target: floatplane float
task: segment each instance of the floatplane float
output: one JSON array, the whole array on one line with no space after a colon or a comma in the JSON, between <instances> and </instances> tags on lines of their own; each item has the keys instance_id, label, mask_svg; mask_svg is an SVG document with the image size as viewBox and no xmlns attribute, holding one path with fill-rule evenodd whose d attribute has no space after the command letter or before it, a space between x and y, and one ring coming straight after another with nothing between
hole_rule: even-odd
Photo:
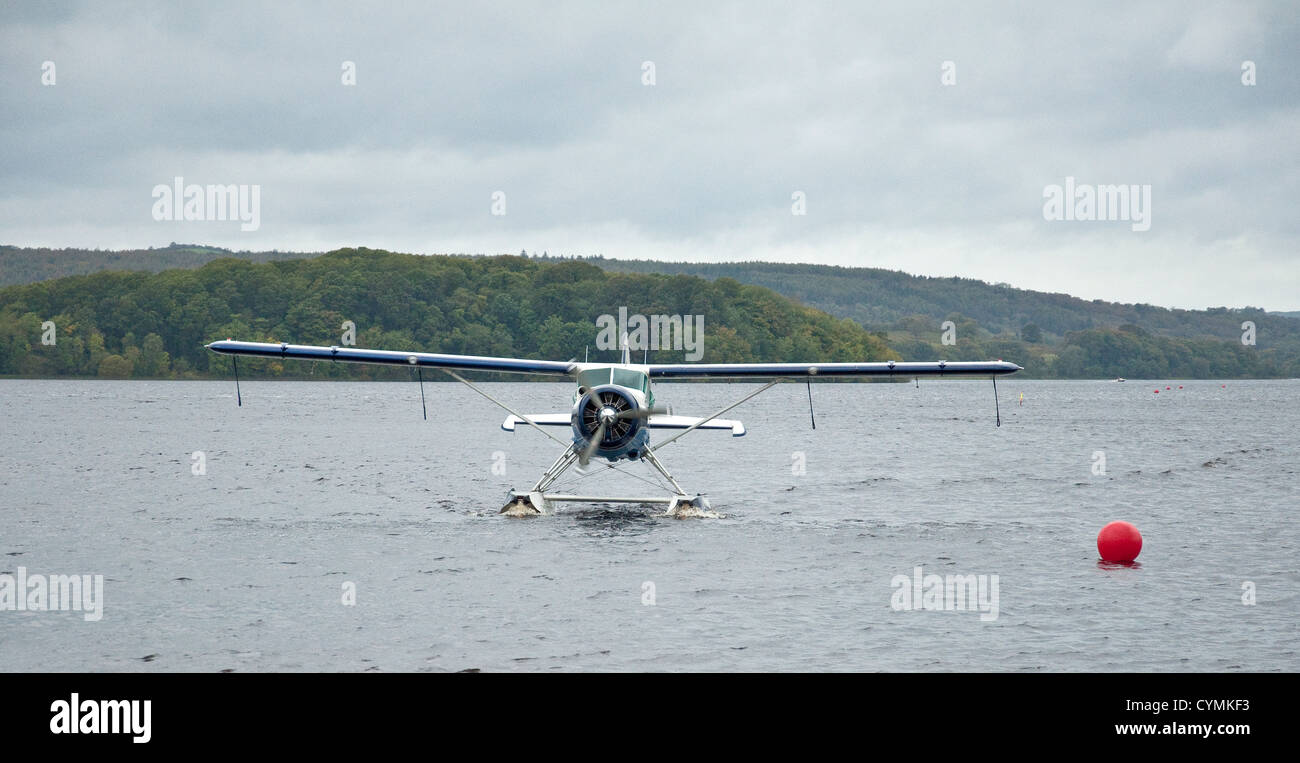
<instances>
[{"instance_id":1,"label":"floatplane float","mask_svg":"<svg viewBox=\"0 0 1300 763\"><path fill-rule=\"evenodd\" d=\"M622 362L586 362L474 356L224 340L205 345L212 352L233 357L238 404L243 406L238 379L237 356L404 366L417 370L423 399L423 368L439 369L509 413L501 428L513 433L521 423L536 429L564 447L563 452L528 490L511 490L502 512L516 516L551 513L557 502L663 504L669 516L690 516L708 512L711 506L704 494L688 495L655 453L666 445L696 430L723 430L738 438L747 431L740 421L720 417L782 381L803 379L807 384L811 418L812 412L811 381L823 378L888 378L904 380L926 377L992 377L998 426L1000 422L996 386L996 377L1024 370L1014 363L1002 361L965 362L753 363L687 363L665 364L633 363L626 336L622 338ZM666 496L598 496L551 492L557 481L571 467L583 472L594 458L604 458L610 467L619 461L644 462L667 481ZM464 372L508 373L569 378L576 382L569 411L525 415L462 376ZM701 379L758 380L766 383L706 418L674 415L657 401L650 384L656 380L696 380ZM649 430L677 430L652 446ZM570 431L566 441L547 429L566 426Z\"/></svg>"}]
</instances>

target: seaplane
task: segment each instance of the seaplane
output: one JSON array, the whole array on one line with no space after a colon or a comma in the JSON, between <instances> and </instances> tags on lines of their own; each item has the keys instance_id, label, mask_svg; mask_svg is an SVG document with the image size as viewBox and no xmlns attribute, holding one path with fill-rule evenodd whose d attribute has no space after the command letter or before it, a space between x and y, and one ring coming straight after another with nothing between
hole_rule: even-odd
<instances>
[{"instance_id":1,"label":"seaplane","mask_svg":"<svg viewBox=\"0 0 1300 763\"><path fill-rule=\"evenodd\" d=\"M204 345L212 352L232 357L238 404L242 406L237 359L241 356L277 359L404 366L417 370L423 404L423 369L439 369L508 413L501 429L514 433L521 424L535 429L563 446L563 452L528 490L510 490L501 513L517 517L552 513L563 502L665 505L667 516L710 516L711 505L704 493L687 494L656 454L663 447L696 430L728 430L734 438L747 433L742 422L720 417L782 381L803 380L807 385L813 428L811 381L829 378L874 378L906 381L926 377L992 377L998 426L997 377L1024 370L1020 365L1002 360L982 362L935 362L709 363L634 364L626 334L621 340L621 363L558 361L364 349L347 346L318 346L224 340ZM461 375L472 371L570 378L576 384L567 412L523 414ZM604 459L610 468L621 461L645 463L666 480L665 495L602 496L552 492L552 488L571 467L585 473L595 459ZM677 416L657 400L650 384L658 380L752 380L764 383L734 402L706 417ZM667 438L651 443L651 430L670 430ZM552 428L569 428L567 439L551 433Z\"/></svg>"}]
</instances>

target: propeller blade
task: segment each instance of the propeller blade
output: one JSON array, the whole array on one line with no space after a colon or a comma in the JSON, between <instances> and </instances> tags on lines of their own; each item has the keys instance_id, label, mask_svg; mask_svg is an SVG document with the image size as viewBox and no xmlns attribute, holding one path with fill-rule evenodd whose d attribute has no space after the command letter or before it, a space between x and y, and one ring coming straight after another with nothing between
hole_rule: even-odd
<instances>
[{"instance_id":1,"label":"propeller blade","mask_svg":"<svg viewBox=\"0 0 1300 763\"><path fill-rule=\"evenodd\" d=\"M589 464L590 459L597 449L604 436L606 425L604 421L602 421L591 438L587 446L580 455L579 460L580 466L585 467Z\"/></svg>"},{"instance_id":2,"label":"propeller blade","mask_svg":"<svg viewBox=\"0 0 1300 763\"><path fill-rule=\"evenodd\" d=\"M615 415L617 419L622 420L632 418L647 418L652 415L666 414L669 410L664 406L656 406L648 408L639 408L622 411Z\"/></svg>"}]
</instances>

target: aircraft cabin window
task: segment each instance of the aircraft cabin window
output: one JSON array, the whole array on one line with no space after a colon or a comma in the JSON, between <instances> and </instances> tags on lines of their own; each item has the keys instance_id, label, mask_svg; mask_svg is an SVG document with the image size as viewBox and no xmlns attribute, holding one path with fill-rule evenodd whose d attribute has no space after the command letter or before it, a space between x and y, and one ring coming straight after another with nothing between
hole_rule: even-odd
<instances>
[{"instance_id":1,"label":"aircraft cabin window","mask_svg":"<svg viewBox=\"0 0 1300 763\"><path fill-rule=\"evenodd\" d=\"M614 369L613 374L613 383L619 385L645 392L646 386L646 378L643 374L633 371L621 369Z\"/></svg>"},{"instance_id":2,"label":"aircraft cabin window","mask_svg":"<svg viewBox=\"0 0 1300 763\"><path fill-rule=\"evenodd\" d=\"M598 368L583 371L578 374L579 386L585 387L589 388L609 383L610 380L611 368Z\"/></svg>"}]
</instances>

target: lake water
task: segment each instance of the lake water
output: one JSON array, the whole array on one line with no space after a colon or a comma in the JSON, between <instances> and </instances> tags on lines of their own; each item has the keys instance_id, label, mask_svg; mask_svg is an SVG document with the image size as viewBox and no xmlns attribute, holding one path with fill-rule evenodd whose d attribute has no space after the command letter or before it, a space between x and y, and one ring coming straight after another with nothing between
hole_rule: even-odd
<instances>
[{"instance_id":1,"label":"lake water","mask_svg":"<svg viewBox=\"0 0 1300 763\"><path fill-rule=\"evenodd\" d=\"M695 431L659 453L687 491L704 491L725 518L674 520L647 508L564 507L553 516L514 520L498 515L509 487L529 488L560 448L535 431L502 432L504 413L459 383L426 384L430 419L423 421L416 384L244 382L242 408L235 406L233 382L0 381L0 573L104 575L103 618L89 622L78 612L0 611L0 654L8 671L552 671L832 670L837 671L1300 671L1300 520L1296 519L1300 382L1045 382L1011 378L999 382L1003 426L995 428L992 389L987 381L815 385L816 429L810 427L804 386L781 384L729 414L746 422L749 436ZM897 608L917 566L923 575L978 576L998 607ZM744 394L753 384L656 385L657 396L680 414L707 415ZM1098 563L1097 530L1115 518L1137 524L1146 543L1134 567ZM566 410L567 384L494 384L484 388L530 413ZM643 494L646 484L602 469L579 483L584 489ZM199 450L206 474L193 474Z\"/></svg>"}]
</instances>

